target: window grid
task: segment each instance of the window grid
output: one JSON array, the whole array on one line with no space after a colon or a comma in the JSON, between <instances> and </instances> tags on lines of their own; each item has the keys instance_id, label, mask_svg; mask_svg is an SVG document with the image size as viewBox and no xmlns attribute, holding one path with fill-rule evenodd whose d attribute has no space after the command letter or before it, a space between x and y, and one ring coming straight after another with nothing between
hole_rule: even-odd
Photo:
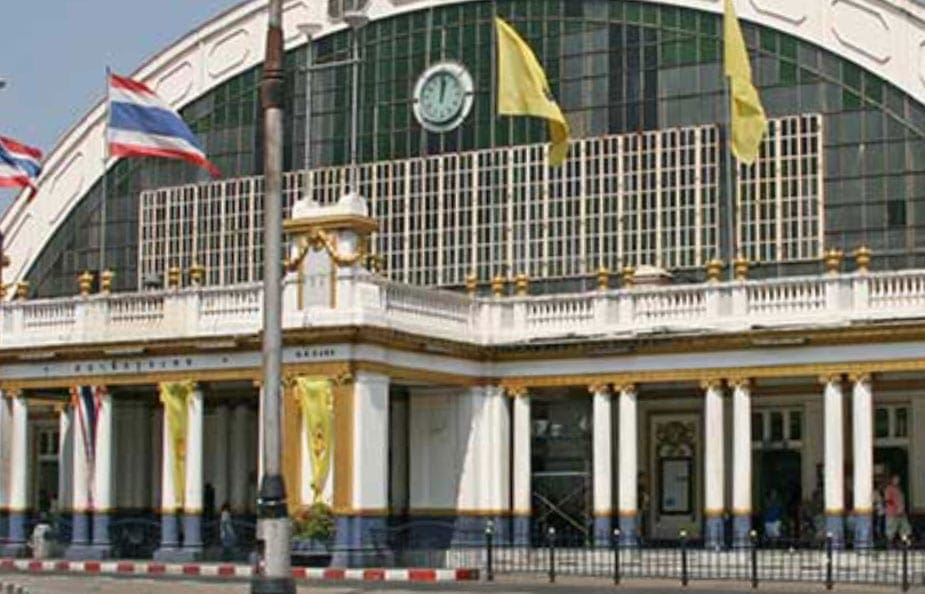
<instances>
[{"instance_id":1,"label":"window grid","mask_svg":"<svg viewBox=\"0 0 925 594\"><path fill-rule=\"evenodd\" d=\"M822 115L810 114L770 120L761 155L754 165L738 165L737 217L740 222L737 232L737 242L743 254L753 263L820 259L824 250L824 219L821 215L824 205L824 186L822 176L822 142L823 134Z\"/></svg>"},{"instance_id":2,"label":"window grid","mask_svg":"<svg viewBox=\"0 0 925 594\"><path fill-rule=\"evenodd\" d=\"M380 226L372 241L373 251L383 257L386 275L393 280L428 286L459 286L471 272L484 282L498 275L508 278L523 272L535 279L575 278L593 273L602 266L614 271L626 266L656 266L671 270L699 268L719 253L719 130L715 124L575 140L565 166L548 168L545 143L356 166L360 192L368 198ZM194 262L204 264L209 284L237 284L262 278L262 178L254 177L142 193L141 211L143 233L139 280L152 273L165 284L167 269L176 265L186 272ZM754 168L740 168L739 209L745 216L738 231L747 254L777 254L782 262L810 257L821 249L820 176L821 116L813 115L772 120L764 154ZM349 167L328 167L284 175L284 211L287 215L305 183L307 195L321 204L331 204L348 191Z\"/></svg>"}]
</instances>

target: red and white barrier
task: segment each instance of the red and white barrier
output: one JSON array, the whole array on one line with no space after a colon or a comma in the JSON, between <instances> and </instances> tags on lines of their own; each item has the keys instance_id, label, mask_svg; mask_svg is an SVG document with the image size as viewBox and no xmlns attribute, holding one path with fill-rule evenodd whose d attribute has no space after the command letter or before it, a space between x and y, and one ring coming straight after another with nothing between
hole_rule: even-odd
<instances>
[{"instance_id":1,"label":"red and white barrier","mask_svg":"<svg viewBox=\"0 0 925 594\"><path fill-rule=\"evenodd\" d=\"M0 559L0 572L17 572L35 574L71 574L115 576L126 575L161 577L246 579L253 575L253 567L248 565L201 563L172 564L156 562L138 561L80 561L12 559ZM400 582L445 582L474 581L479 579L478 569L420 569L416 568L392 569L293 568L292 573L295 580L314 581L377 581Z\"/></svg>"}]
</instances>

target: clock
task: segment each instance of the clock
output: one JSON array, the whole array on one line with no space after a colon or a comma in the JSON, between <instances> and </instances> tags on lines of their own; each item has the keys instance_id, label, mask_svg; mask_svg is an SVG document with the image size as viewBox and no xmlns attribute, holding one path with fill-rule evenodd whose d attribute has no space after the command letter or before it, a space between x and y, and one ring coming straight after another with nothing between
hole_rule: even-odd
<instances>
[{"instance_id":1,"label":"clock","mask_svg":"<svg viewBox=\"0 0 925 594\"><path fill-rule=\"evenodd\" d=\"M473 79L465 67L456 62L441 62L430 67L421 74L415 86L413 94L415 116L420 124L429 131L440 133L451 131L460 125L470 112L474 101L474 90Z\"/></svg>"}]
</instances>

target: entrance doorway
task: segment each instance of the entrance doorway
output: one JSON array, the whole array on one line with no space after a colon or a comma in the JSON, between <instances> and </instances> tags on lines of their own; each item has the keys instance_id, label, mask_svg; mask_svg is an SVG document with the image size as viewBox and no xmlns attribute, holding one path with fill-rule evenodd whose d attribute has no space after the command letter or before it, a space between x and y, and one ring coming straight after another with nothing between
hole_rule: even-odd
<instances>
[{"instance_id":1,"label":"entrance doorway","mask_svg":"<svg viewBox=\"0 0 925 594\"><path fill-rule=\"evenodd\" d=\"M555 528L558 543L576 545L590 543L593 520L592 512L591 463L591 407L589 398L565 394L535 398L531 406L532 443L531 478L533 521L533 537L535 544L542 544L549 527Z\"/></svg>"},{"instance_id":2,"label":"entrance doorway","mask_svg":"<svg viewBox=\"0 0 925 594\"><path fill-rule=\"evenodd\" d=\"M765 521L769 514L780 515L781 525L780 536L789 539L795 539L803 536L801 528L802 480L802 457L800 451L784 449L780 450L756 450L753 460L754 469L753 478L753 508L757 515L757 528L763 532Z\"/></svg>"},{"instance_id":3,"label":"entrance doorway","mask_svg":"<svg viewBox=\"0 0 925 594\"><path fill-rule=\"evenodd\" d=\"M651 453L652 498L640 497L640 505L645 507L648 498L648 510L640 510L649 517L643 520L648 526L649 536L655 539L676 540L681 530L685 530L690 537L698 538L701 533L701 513L702 467L698 445L700 441L700 417L695 414L678 415L654 415L651 419L650 433Z\"/></svg>"},{"instance_id":4,"label":"entrance doorway","mask_svg":"<svg viewBox=\"0 0 925 594\"><path fill-rule=\"evenodd\" d=\"M33 435L33 444L35 476L32 503L33 509L40 513L53 511L52 500L56 501L55 507L59 508L63 502L56 502L59 491L59 432L56 423L36 423Z\"/></svg>"}]
</instances>

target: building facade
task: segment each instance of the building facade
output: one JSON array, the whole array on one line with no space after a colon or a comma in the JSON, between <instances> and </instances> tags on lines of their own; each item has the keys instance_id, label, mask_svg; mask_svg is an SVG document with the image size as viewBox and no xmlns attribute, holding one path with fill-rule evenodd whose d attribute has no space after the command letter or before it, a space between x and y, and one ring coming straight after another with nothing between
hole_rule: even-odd
<instances>
[{"instance_id":1,"label":"building facade","mask_svg":"<svg viewBox=\"0 0 925 594\"><path fill-rule=\"evenodd\" d=\"M785 537L812 539L830 531L840 543L871 545L874 490L896 474L916 518L925 506L925 401L923 391L925 276L919 214L925 213L925 79L918 58L925 43L925 8L889 2L737 2L769 126L756 166L726 162L720 13L715 3L605 0L371 0L348 6L294 0L286 4L287 88L284 197L289 235L284 305L286 400L284 451L292 510L319 500L333 506L341 545L363 546L391 530L428 543L464 544L478 538L490 519L504 538L527 545L551 527L585 544L607 543L617 528L626 543L677 538L681 530L716 547L741 542L778 508ZM228 501L246 532L258 482L262 231L261 128L258 102L264 4L257 0L218 16L149 61L136 73L179 109L229 179L207 183L185 164L145 160L102 162L103 105L90 109L48 157L37 201L16 203L1 222L11 263L0 328L0 496L13 549L21 547L31 518L54 507L71 517L71 555L125 554L131 546L162 557L198 555L215 541L217 508ZM568 161L560 170L547 168L544 124L494 116L492 16L505 16L535 48L575 134ZM435 72L458 86L460 101L448 118L428 119L427 86ZM88 386L100 411L91 447L73 394ZM163 394L182 394L187 431L177 443ZM350 55L359 51L356 131L352 130ZM356 32L343 23L343 10L367 10L371 21ZM319 23L310 40L298 26Z\"/></svg>"}]
</instances>

